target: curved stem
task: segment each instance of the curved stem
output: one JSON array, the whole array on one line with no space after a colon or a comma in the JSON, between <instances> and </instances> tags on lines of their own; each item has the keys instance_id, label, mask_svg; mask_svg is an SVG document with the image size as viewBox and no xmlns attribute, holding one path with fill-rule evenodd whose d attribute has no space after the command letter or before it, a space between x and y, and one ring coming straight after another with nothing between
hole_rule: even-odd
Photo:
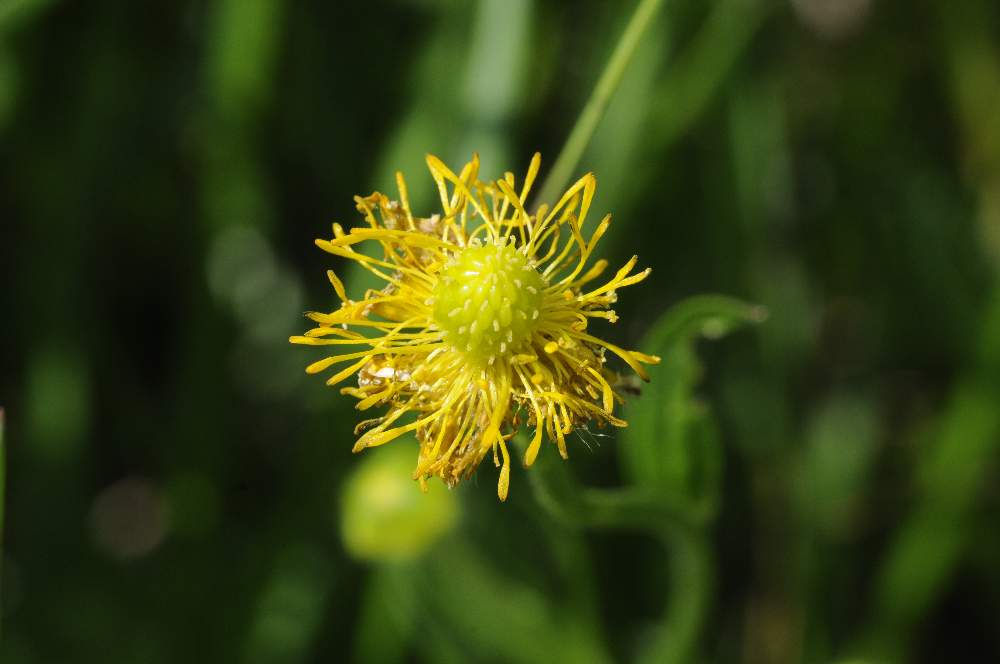
<instances>
[{"instance_id":1,"label":"curved stem","mask_svg":"<svg viewBox=\"0 0 1000 664\"><path fill-rule=\"evenodd\" d=\"M553 167L540 190L536 201L554 203L566 186L622 78L641 38L662 4L662 0L640 0L630 20L616 46L599 80L576 122Z\"/></svg>"},{"instance_id":2,"label":"curved stem","mask_svg":"<svg viewBox=\"0 0 1000 664\"><path fill-rule=\"evenodd\" d=\"M674 500L662 492L636 487L617 489L589 489L578 486L563 464L551 455L544 455L528 475L532 490L539 505L555 518L571 527L583 529L620 529L646 532L662 543L670 565L671 593L661 619L648 645L638 657L639 662L679 662L688 661L700 632L710 599L712 580L711 553L704 528L712 512ZM520 437L515 439L522 448L526 446L526 440Z\"/></svg>"},{"instance_id":3,"label":"curved stem","mask_svg":"<svg viewBox=\"0 0 1000 664\"><path fill-rule=\"evenodd\" d=\"M670 557L670 572L671 590L663 616L649 643L636 659L641 664L654 664L691 661L709 605L713 582L711 551L704 533L692 530L660 533L662 544Z\"/></svg>"}]
</instances>

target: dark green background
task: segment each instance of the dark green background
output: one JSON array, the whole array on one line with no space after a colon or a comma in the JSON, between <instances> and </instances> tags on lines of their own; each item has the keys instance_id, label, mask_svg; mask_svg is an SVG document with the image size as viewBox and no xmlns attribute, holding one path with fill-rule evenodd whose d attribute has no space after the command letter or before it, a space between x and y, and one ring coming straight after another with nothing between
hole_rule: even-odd
<instances>
[{"instance_id":1,"label":"dark green background","mask_svg":"<svg viewBox=\"0 0 1000 664\"><path fill-rule=\"evenodd\" d=\"M651 388L624 411L636 426L618 439L586 431L572 438L568 465L547 444L530 474L514 465L509 502L498 504L491 463L451 494L460 522L419 559L389 563L355 560L341 543L340 489L367 458L352 456L353 402L301 370L318 355L286 341L307 327L301 312L336 306L323 270L334 266L357 289L356 274L311 244L335 222L354 224L353 194L392 189L395 169L406 172L415 208L435 211L423 154L432 151L456 168L478 150L486 177L523 172L534 150L551 166L635 5L632 1L406 0L375 2L0 0L0 404L6 408L7 485L0 657L3 662L636 661L804 662L985 661L1000 659L1000 494L997 487L1000 414L1000 7L992 0L665 0L577 171L597 173L596 213L615 213L602 254L618 264L635 252L654 272L643 285L621 291L620 323L601 329L609 339L666 357ZM548 505L534 478L568 478L590 486L638 485L682 498L676 517L584 525ZM721 293L767 307L769 320L715 340L728 325L710 301L683 334L647 334L673 305L699 293Z\"/></svg>"}]
</instances>

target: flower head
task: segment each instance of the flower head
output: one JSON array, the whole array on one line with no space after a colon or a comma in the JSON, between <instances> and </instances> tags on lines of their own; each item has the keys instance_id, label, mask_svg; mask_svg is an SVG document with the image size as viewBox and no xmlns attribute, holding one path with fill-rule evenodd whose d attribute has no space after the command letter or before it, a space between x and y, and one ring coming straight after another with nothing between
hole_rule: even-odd
<instances>
[{"instance_id":1,"label":"flower head","mask_svg":"<svg viewBox=\"0 0 1000 664\"><path fill-rule=\"evenodd\" d=\"M607 281L600 280L608 261L592 259L595 247L611 222L608 214L586 238L583 227L597 185L591 173L572 185L552 208L542 203L533 214L523 207L541 164L535 153L519 192L512 172L492 182L479 181L476 155L457 175L434 156L426 157L440 196L442 212L421 218L412 213L403 176L397 173L398 202L380 193L354 198L368 225L346 231L334 223L332 239L315 241L322 250L357 262L386 283L380 290L368 290L360 301L349 298L340 279L331 271L327 274L341 303L335 312L306 314L318 325L290 342L310 345L355 346L358 350L333 355L306 367L311 374L348 362L326 382L335 385L356 374L358 384L340 390L358 399L357 408L388 407L383 415L359 423L354 452L386 443L413 431L421 445L414 477L424 486L427 478L437 476L450 486L471 475L488 452L500 468L498 496L507 499L510 459L507 443L524 423L535 430L523 460L526 467L533 464L545 435L567 459L566 435L590 422L623 427L627 423L613 414L614 405L622 401L618 375L605 366L608 350L648 381L643 365L659 363L657 357L621 348L589 333L590 319L618 320L613 308L617 289L643 281L650 269L633 273L637 258L633 257ZM375 258L353 249L363 241L381 244L381 255Z\"/></svg>"}]
</instances>

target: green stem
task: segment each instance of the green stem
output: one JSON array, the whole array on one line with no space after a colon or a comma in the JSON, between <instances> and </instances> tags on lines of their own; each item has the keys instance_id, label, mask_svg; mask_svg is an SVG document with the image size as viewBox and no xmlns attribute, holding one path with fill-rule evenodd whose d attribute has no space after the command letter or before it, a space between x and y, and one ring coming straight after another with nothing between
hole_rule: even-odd
<instances>
[{"instance_id":1,"label":"green stem","mask_svg":"<svg viewBox=\"0 0 1000 664\"><path fill-rule=\"evenodd\" d=\"M648 643L636 658L637 664L662 664L688 662L692 660L708 609L713 582L712 566L713 559L707 536L703 532L662 529L660 540L670 559L670 582L671 590L662 618L654 630Z\"/></svg>"},{"instance_id":2,"label":"green stem","mask_svg":"<svg viewBox=\"0 0 1000 664\"><path fill-rule=\"evenodd\" d=\"M599 123L631 60L641 38L662 4L662 0L640 0L600 78L561 151L553 167L540 190L537 201L554 204L567 185Z\"/></svg>"},{"instance_id":3,"label":"green stem","mask_svg":"<svg viewBox=\"0 0 1000 664\"><path fill-rule=\"evenodd\" d=\"M634 486L617 489L586 488L579 486L561 461L550 455L542 455L528 476L536 502L556 520L576 529L611 530L629 530L645 532L662 543L670 566L672 593L648 644L638 658L639 664L688 661L694 650L708 607L713 582L711 552L706 532L710 514L681 503L662 492ZM523 436L514 439L522 452L527 444Z\"/></svg>"}]
</instances>

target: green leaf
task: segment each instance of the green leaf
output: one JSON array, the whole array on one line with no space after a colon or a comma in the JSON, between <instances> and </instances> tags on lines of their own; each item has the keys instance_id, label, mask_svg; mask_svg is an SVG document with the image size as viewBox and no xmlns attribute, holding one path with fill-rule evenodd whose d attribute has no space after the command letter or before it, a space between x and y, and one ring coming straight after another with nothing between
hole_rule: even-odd
<instances>
[{"instance_id":1,"label":"green leaf","mask_svg":"<svg viewBox=\"0 0 1000 664\"><path fill-rule=\"evenodd\" d=\"M642 351L660 355L663 362L650 370L651 381L643 387L642 394L627 405L625 413L630 426L623 430L619 447L623 468L635 483L661 490L674 497L692 501L714 497L721 464L718 437L710 409L694 397L693 392L701 377L702 368L695 352L695 341L701 337L717 339L746 324L760 322L767 316L765 309L726 296L708 295L689 298L671 308L652 327L640 345Z\"/></svg>"}]
</instances>

